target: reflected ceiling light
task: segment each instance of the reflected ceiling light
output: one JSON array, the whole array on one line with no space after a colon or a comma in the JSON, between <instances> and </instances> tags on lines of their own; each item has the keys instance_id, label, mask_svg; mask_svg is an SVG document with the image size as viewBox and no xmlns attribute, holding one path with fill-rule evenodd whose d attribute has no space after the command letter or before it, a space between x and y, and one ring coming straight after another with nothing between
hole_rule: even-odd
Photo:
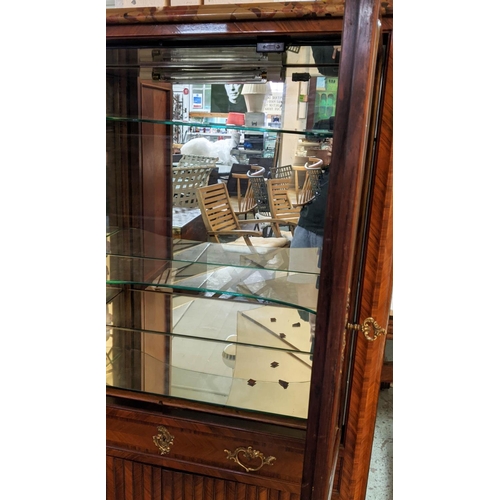
<instances>
[{"instance_id":1,"label":"reflected ceiling light","mask_svg":"<svg viewBox=\"0 0 500 500\"><path fill-rule=\"evenodd\" d=\"M151 61L162 67L163 63L170 65L174 64L185 64L210 65L220 62L229 62L234 63L251 62L255 65L256 62L266 63L269 62L281 62L281 56L277 54L267 54L256 52L255 47L236 47L220 46L218 47L204 47L201 51L199 47L193 48L176 48L154 49L149 53L144 50L140 57L141 62Z\"/></svg>"},{"instance_id":2,"label":"reflected ceiling light","mask_svg":"<svg viewBox=\"0 0 500 500\"><path fill-rule=\"evenodd\" d=\"M173 83L191 82L208 83L218 83L222 84L229 83L266 83L268 78L268 72L259 68L251 70L227 70L229 69L205 71L195 70L187 68L183 69L165 68L153 68L152 73L152 80L165 81Z\"/></svg>"},{"instance_id":3,"label":"reflected ceiling light","mask_svg":"<svg viewBox=\"0 0 500 500\"><path fill-rule=\"evenodd\" d=\"M255 51L255 47L225 47L190 48L171 48L148 50L140 50L139 64L142 69L152 68L153 79L180 83L189 82L212 83L265 83L269 80L282 81L282 59L280 54L264 54Z\"/></svg>"},{"instance_id":4,"label":"reflected ceiling light","mask_svg":"<svg viewBox=\"0 0 500 500\"><path fill-rule=\"evenodd\" d=\"M139 50L139 64L141 68L152 68L156 72L163 68L169 70L169 75L174 75L182 81L194 79L188 76L188 71L205 76L199 80L204 81L223 82L223 73L236 75L235 79L230 77L227 82L244 83L258 83L270 80L282 81L281 74L283 66L283 62L280 54L271 53L267 54L256 52L254 47L203 47L202 51L198 48L175 48L144 50ZM259 71L267 74L267 78L255 78L241 75L241 71ZM169 76L168 80L173 81Z\"/></svg>"}]
</instances>

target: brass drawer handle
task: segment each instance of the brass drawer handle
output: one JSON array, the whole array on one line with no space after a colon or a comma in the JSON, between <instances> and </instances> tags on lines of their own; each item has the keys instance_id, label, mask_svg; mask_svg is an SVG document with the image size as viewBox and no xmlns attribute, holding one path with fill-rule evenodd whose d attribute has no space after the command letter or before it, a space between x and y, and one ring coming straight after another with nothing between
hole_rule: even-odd
<instances>
[{"instance_id":1,"label":"brass drawer handle","mask_svg":"<svg viewBox=\"0 0 500 500\"><path fill-rule=\"evenodd\" d=\"M233 460L248 472L258 471L265 465L273 465L272 462L277 459L272 456L266 457L259 451L255 450L251 447L246 448L244 447L239 447L233 452L226 449L224 450L227 454L227 459ZM243 457L249 460L260 459L261 463L258 467L254 468L245 466L244 464L240 462L238 455L241 452L243 452Z\"/></svg>"},{"instance_id":2,"label":"brass drawer handle","mask_svg":"<svg viewBox=\"0 0 500 500\"><path fill-rule=\"evenodd\" d=\"M157 428L160 433L153 437L153 442L159 449L160 454L163 455L169 453L174 440L174 436L172 436L164 426L158 426Z\"/></svg>"}]
</instances>

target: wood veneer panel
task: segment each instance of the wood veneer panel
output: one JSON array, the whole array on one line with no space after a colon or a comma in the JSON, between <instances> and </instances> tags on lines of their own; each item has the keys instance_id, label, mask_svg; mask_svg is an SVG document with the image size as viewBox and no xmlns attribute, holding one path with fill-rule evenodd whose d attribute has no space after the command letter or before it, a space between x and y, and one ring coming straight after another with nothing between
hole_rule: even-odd
<instances>
[{"instance_id":1,"label":"wood veneer panel","mask_svg":"<svg viewBox=\"0 0 500 500\"><path fill-rule=\"evenodd\" d=\"M143 464L136 461L111 457L107 457L108 472L106 500L255 500L299 500L299 495L265 487L246 484L176 471Z\"/></svg>"},{"instance_id":2,"label":"wood veneer panel","mask_svg":"<svg viewBox=\"0 0 500 500\"><path fill-rule=\"evenodd\" d=\"M199 476L195 476L194 479L194 483L193 496L194 500L198 499L199 498L203 498L203 492L204 482L203 478Z\"/></svg>"},{"instance_id":3,"label":"wood veneer panel","mask_svg":"<svg viewBox=\"0 0 500 500\"><path fill-rule=\"evenodd\" d=\"M110 456L106 456L106 499L110 500L114 499L117 486L115 482L115 473L116 459Z\"/></svg>"},{"instance_id":4,"label":"wood veneer panel","mask_svg":"<svg viewBox=\"0 0 500 500\"><path fill-rule=\"evenodd\" d=\"M154 411L161 405L173 412L177 410L186 410L195 412L200 417L192 417L191 421L201 417L204 422L214 422L224 426L223 421L231 421L230 427L250 430L259 428L263 433L267 429L274 428L276 432L281 435L292 435L297 438L302 439L305 434L306 420L270 414L260 414L253 412L226 407L216 407L210 404L187 400L175 399L164 396L137 392L133 393L124 389L108 386L106 390L109 406L121 405L125 402L136 409L139 405L144 409Z\"/></svg>"},{"instance_id":5,"label":"wood veneer panel","mask_svg":"<svg viewBox=\"0 0 500 500\"><path fill-rule=\"evenodd\" d=\"M107 407L107 436L108 454L155 465L197 473L228 480L291 492L299 492L302 469L302 461L304 446L303 440L287 437L278 437L272 434L238 429L169 417L151 413ZM226 449L234 452L237 448L250 446L267 456L277 457L273 465L265 465L258 471L249 474L241 467L227 457ZM174 438L174 442L169 453L160 456L158 448L154 445L153 438L157 433L160 425L165 426ZM252 463L252 467L259 465L259 461Z\"/></svg>"},{"instance_id":6,"label":"wood veneer panel","mask_svg":"<svg viewBox=\"0 0 500 500\"><path fill-rule=\"evenodd\" d=\"M381 376L381 381L380 379L381 384L389 384L393 382L393 362L391 361L389 362L384 362L382 369Z\"/></svg>"},{"instance_id":7,"label":"wood veneer panel","mask_svg":"<svg viewBox=\"0 0 500 500\"><path fill-rule=\"evenodd\" d=\"M342 19L318 19L313 22L305 20L248 22L221 22L216 24L176 25L163 24L151 25L128 25L124 26L109 25L105 28L108 41L115 41L133 39L135 43L153 40L164 39L176 41L180 40L185 41L201 36L212 41L227 41L227 36L245 38L262 36L262 32L271 33L277 33L290 35L311 34L323 37L330 33L340 33L342 26Z\"/></svg>"},{"instance_id":8,"label":"wood veneer panel","mask_svg":"<svg viewBox=\"0 0 500 500\"><path fill-rule=\"evenodd\" d=\"M369 222L367 250L362 287L362 295L360 311L360 321L368 317L373 317L384 328L388 328L392 288L392 91L392 40L389 39L389 50L379 137L374 176L374 184ZM342 473L340 492L340 498L347 500L361 500L365 498L380 385L385 343L385 336L373 342L367 341L362 334L358 332L356 340L345 443L345 463Z\"/></svg>"},{"instance_id":9,"label":"wood veneer panel","mask_svg":"<svg viewBox=\"0 0 500 500\"><path fill-rule=\"evenodd\" d=\"M320 2L267 2L246 4L242 2L235 5L230 4L162 7L106 9L106 18L109 24L130 24L140 23L144 24L195 22L214 22L227 19L249 19L258 20L262 19L285 20L289 21L303 16L318 18L338 18L343 16L345 11L345 0L329 0ZM393 15L393 0L381 1L381 15Z\"/></svg>"},{"instance_id":10,"label":"wood veneer panel","mask_svg":"<svg viewBox=\"0 0 500 500\"><path fill-rule=\"evenodd\" d=\"M373 81L374 77L373 66L379 39L378 22L380 4L374 0L354 0L346 4L342 44L341 69L339 80L337 109L333 142L330 180L326 218L318 304L318 311L311 394L301 500L329 500L332 491L340 438L339 429L341 368L345 341L348 297L352 282L356 233L358 225L367 146L367 126L371 110Z\"/></svg>"},{"instance_id":11,"label":"wood veneer panel","mask_svg":"<svg viewBox=\"0 0 500 500\"><path fill-rule=\"evenodd\" d=\"M140 184L139 155L138 124L114 122L106 122L106 188L107 210L110 225L123 228L134 227L139 227L141 203L140 196L134 195L129 196L131 186ZM108 72L106 78L107 93L106 104L106 114L112 116L137 116L138 111L137 90L136 81L123 74ZM137 57L129 51L116 52L110 56L115 64L134 65L137 61Z\"/></svg>"},{"instance_id":12,"label":"wood veneer panel","mask_svg":"<svg viewBox=\"0 0 500 500\"><path fill-rule=\"evenodd\" d=\"M225 486L224 482L218 479L216 480L215 481L215 500L224 500L225 496Z\"/></svg>"},{"instance_id":13,"label":"wood veneer panel","mask_svg":"<svg viewBox=\"0 0 500 500\"><path fill-rule=\"evenodd\" d=\"M142 214L144 218L143 229L156 235L170 236L172 232L171 225L171 214L170 201L172 196L171 173L169 167L171 159L169 141L168 139L171 134L171 127L158 123L143 122L141 126L141 160L142 182ZM172 98L171 85L145 80L139 80L140 115L142 119L151 120L167 120L171 118ZM169 258L165 243L164 248L158 247L158 239L154 239L152 244L145 239L145 253L148 257L163 258Z\"/></svg>"},{"instance_id":14,"label":"wood veneer panel","mask_svg":"<svg viewBox=\"0 0 500 500\"><path fill-rule=\"evenodd\" d=\"M389 320L387 330L387 339L393 339L393 315L391 314L389 318Z\"/></svg>"},{"instance_id":15,"label":"wood veneer panel","mask_svg":"<svg viewBox=\"0 0 500 500\"><path fill-rule=\"evenodd\" d=\"M162 500L174 500L174 475L172 471L168 470L161 470L161 474L162 496Z\"/></svg>"},{"instance_id":16,"label":"wood veneer panel","mask_svg":"<svg viewBox=\"0 0 500 500\"><path fill-rule=\"evenodd\" d=\"M106 500L113 500L264 500L299 500L299 495L286 491L238 482L171 470L142 463L136 460L106 456L107 471Z\"/></svg>"},{"instance_id":17,"label":"wood veneer panel","mask_svg":"<svg viewBox=\"0 0 500 500\"><path fill-rule=\"evenodd\" d=\"M241 38L262 36L262 31L271 34L275 33L286 34L291 36L305 34L324 36L333 33L340 33L342 29L342 19L303 19L299 20L270 22L271 21L251 22L239 22L233 23L221 22L216 24L178 25L159 24L155 25L107 25L106 30L107 39L111 41L121 41L132 40L136 43L161 39L168 40L184 41L201 36L212 41L226 41L228 36ZM392 18L382 18L382 28L387 31L392 29L393 22Z\"/></svg>"}]
</instances>

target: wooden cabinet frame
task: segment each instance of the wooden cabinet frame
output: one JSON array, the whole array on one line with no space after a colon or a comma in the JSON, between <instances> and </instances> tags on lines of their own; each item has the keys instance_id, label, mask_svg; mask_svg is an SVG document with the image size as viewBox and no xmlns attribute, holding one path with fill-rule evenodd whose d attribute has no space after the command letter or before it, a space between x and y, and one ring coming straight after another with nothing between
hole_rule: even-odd
<instances>
[{"instance_id":1,"label":"wooden cabinet frame","mask_svg":"<svg viewBox=\"0 0 500 500\"><path fill-rule=\"evenodd\" d=\"M342 166L332 174L326 220L317 322L317 334L307 427L297 429L305 443L300 491L270 490L271 498L310 500L325 500L329 499L360 500L365 497L383 359L385 337L370 342L360 333L346 328L347 322L360 323L367 317L374 317L381 326L387 329L392 287L392 3L369 0L348 0L325 2L309 2L237 5L134 9L112 9L107 12L107 40L114 46L146 43L154 39L221 41L229 36L255 40L264 33L289 37L305 35L310 36L342 32L342 58L332 157L332 162ZM233 419L228 425L233 428L259 425L258 417L232 411L222 412L200 404L182 405L161 398L162 412L186 411L192 421L204 413L221 413L221 418ZM154 408L153 398L137 395L130 404L126 394L109 389L110 411ZM111 446L110 457L141 461L140 454L127 453ZM227 492L238 490L237 474L220 499L238 498ZM278 418L266 417L264 425L293 425ZM385 59L383 79L376 79L379 59ZM122 498L117 489L108 485L108 498ZM165 462L155 459L144 463L168 468ZM185 467L185 473L196 473L196 466ZM374 80L383 82L380 87L374 86ZM119 476L112 474L114 486ZM176 463L176 474L183 469ZM199 499L213 498L207 494Z\"/></svg>"}]
</instances>

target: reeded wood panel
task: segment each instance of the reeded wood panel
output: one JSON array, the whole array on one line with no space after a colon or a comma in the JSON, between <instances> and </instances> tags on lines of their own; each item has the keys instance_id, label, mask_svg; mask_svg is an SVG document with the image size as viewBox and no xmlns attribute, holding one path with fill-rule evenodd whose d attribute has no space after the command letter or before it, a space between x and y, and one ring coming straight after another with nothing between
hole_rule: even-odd
<instances>
[{"instance_id":1,"label":"reeded wood panel","mask_svg":"<svg viewBox=\"0 0 500 500\"><path fill-rule=\"evenodd\" d=\"M178 472L144 464L125 459L107 456L107 471L106 500L299 500L299 495L278 490L198 475Z\"/></svg>"}]
</instances>

